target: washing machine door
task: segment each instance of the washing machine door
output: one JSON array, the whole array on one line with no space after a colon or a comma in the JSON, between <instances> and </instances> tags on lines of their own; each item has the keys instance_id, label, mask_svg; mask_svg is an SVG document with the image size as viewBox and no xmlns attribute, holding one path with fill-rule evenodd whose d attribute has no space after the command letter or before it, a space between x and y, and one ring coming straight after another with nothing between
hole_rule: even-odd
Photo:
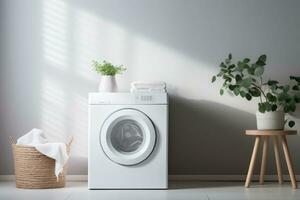
<instances>
[{"instance_id":1,"label":"washing machine door","mask_svg":"<svg viewBox=\"0 0 300 200\"><path fill-rule=\"evenodd\" d=\"M135 165L140 163L146 159L152 152L155 146L156 136L155 130L153 125L150 119L143 113L137 110L131 109L122 109L111 114L104 122L100 132L100 143L103 150L109 159L116 163L123 165Z\"/></svg>"}]
</instances>

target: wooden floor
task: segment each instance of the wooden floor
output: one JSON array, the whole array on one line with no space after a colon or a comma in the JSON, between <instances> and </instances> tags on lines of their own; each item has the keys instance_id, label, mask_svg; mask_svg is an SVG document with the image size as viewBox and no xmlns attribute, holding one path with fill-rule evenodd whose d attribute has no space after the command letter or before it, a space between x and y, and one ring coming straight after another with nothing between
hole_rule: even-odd
<instances>
[{"instance_id":1,"label":"wooden floor","mask_svg":"<svg viewBox=\"0 0 300 200\"><path fill-rule=\"evenodd\" d=\"M180 181L181 182L171 182L169 190L87 190L87 182L68 182L66 188L58 189L34 190L16 189L13 182L0 182L0 199L6 200L83 200L87 199L100 200L164 200L168 199L181 200L219 200L223 199L228 200L241 200L245 199L250 200L250 199L261 200L285 200L300 199L300 189L295 190L291 188L290 183L286 183L281 186L274 182L264 184L266 185L261 186L256 183L253 183L250 188L245 188L243 182L204 182L188 181L184 182Z\"/></svg>"}]
</instances>

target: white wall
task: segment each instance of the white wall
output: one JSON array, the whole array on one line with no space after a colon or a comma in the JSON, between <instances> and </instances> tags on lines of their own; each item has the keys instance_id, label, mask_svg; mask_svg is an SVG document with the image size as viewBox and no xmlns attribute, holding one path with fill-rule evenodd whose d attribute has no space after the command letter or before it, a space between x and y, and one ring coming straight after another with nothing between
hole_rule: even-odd
<instances>
[{"instance_id":1,"label":"white wall","mask_svg":"<svg viewBox=\"0 0 300 200\"><path fill-rule=\"evenodd\" d=\"M170 95L170 174L242 174L246 172L253 140L243 135L243 130L255 128L255 119L256 103L227 96L219 97L218 84L210 84L211 76L217 72L219 62L231 52L237 58L249 57L254 58L265 52L269 59L266 71L266 79L271 78L286 82L289 75L300 75L300 18L299 14L300 2L295 0L253 0L249 1L237 0L194 0L186 1L180 0L154 1L78 0L71 1L63 0L0 0L0 40L1 44L0 73L0 174L13 174L13 168L11 151L7 138L11 135L17 138L34 127L43 128L52 140L67 140L71 135L75 137L70 164L70 174L87 174L87 92L96 91L100 77L90 67L92 59L104 59L116 64L124 64L128 69L123 75L118 77L120 90L128 91L130 81L139 80L151 81L162 80L167 82ZM291 143L297 173L300 173L299 137L295 136Z\"/></svg>"}]
</instances>

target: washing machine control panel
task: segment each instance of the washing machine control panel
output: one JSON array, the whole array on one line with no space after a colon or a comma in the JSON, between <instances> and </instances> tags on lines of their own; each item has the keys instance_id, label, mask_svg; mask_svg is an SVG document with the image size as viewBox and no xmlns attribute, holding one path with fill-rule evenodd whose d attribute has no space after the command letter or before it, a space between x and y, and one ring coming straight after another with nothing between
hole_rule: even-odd
<instances>
[{"instance_id":1,"label":"washing machine control panel","mask_svg":"<svg viewBox=\"0 0 300 200\"><path fill-rule=\"evenodd\" d=\"M90 93L89 96L89 104L92 105L111 105L109 104L116 105L137 104L148 104L152 105L159 104L168 104L168 100L167 93L152 93L147 92L143 93Z\"/></svg>"},{"instance_id":2,"label":"washing machine control panel","mask_svg":"<svg viewBox=\"0 0 300 200\"><path fill-rule=\"evenodd\" d=\"M148 95L144 94L142 95L136 95L136 99L137 101L146 102L152 102L154 100L152 95Z\"/></svg>"}]
</instances>

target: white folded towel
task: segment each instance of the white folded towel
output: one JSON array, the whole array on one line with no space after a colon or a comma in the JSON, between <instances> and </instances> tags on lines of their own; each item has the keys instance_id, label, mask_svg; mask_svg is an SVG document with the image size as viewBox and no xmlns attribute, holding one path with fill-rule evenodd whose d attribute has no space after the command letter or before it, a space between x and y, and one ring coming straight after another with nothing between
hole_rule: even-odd
<instances>
[{"instance_id":1,"label":"white folded towel","mask_svg":"<svg viewBox=\"0 0 300 200\"><path fill-rule=\"evenodd\" d=\"M136 81L131 83L131 88L138 89L165 89L166 87L166 83L164 82L144 82Z\"/></svg>"},{"instance_id":2,"label":"white folded towel","mask_svg":"<svg viewBox=\"0 0 300 200\"><path fill-rule=\"evenodd\" d=\"M55 174L58 179L59 174L63 171L63 168L67 161L69 157L67 152L67 148L65 143L49 143L47 139L42 130L34 128L29 132L17 140L17 145L26 145L35 147L39 152L55 160Z\"/></svg>"}]
</instances>

